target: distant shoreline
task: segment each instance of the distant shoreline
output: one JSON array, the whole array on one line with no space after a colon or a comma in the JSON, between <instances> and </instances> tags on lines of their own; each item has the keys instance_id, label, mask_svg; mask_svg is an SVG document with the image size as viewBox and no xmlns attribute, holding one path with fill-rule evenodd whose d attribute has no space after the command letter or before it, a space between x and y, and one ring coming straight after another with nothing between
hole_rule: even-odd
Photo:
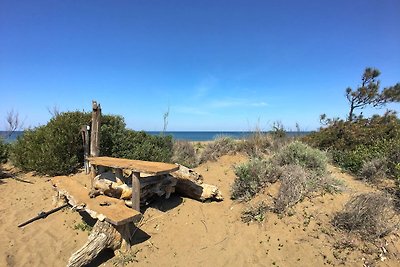
<instances>
[{"instance_id":1,"label":"distant shoreline","mask_svg":"<svg viewBox=\"0 0 400 267\"><path fill-rule=\"evenodd\" d=\"M234 139L244 139L251 135L255 133L254 131L168 131L164 132L158 131L144 131L147 133L153 135L158 135L162 134L167 135L171 135L175 140L179 140L195 142L200 141L211 141L220 136L226 136L230 137ZM14 142L17 138L23 134L23 131L17 131L13 133L9 138L5 138L9 133L5 131L0 131L0 136L4 137L6 142ZM312 132L304 131L296 132L288 131L286 133L288 137L304 136ZM262 133L268 133L267 131Z\"/></svg>"}]
</instances>

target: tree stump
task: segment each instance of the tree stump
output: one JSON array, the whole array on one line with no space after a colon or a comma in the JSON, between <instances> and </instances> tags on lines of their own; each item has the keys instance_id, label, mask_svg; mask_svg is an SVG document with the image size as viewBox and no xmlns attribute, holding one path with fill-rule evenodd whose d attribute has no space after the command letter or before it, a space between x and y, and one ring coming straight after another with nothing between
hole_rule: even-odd
<instances>
[{"instance_id":1,"label":"tree stump","mask_svg":"<svg viewBox=\"0 0 400 267\"><path fill-rule=\"evenodd\" d=\"M89 236L87 241L82 248L75 252L70 258L67 265L69 267L79 267L88 264L99 255L99 253L105 249L111 249L115 251L117 250L125 252L129 250L130 248L131 237L135 228L134 224L130 223L119 226L114 226L106 221L102 221L98 220L94 226Z\"/></svg>"}]
</instances>

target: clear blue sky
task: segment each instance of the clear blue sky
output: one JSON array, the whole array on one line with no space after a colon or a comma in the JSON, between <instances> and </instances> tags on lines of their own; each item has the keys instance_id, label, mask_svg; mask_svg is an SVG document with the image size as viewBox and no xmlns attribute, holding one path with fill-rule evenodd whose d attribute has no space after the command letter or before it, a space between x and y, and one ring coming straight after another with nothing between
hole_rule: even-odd
<instances>
[{"instance_id":1,"label":"clear blue sky","mask_svg":"<svg viewBox=\"0 0 400 267\"><path fill-rule=\"evenodd\" d=\"M90 110L92 98L101 103L104 113L124 115L128 127L138 130L160 130L163 126L163 115L170 106L168 130L251 130L258 124L263 129L269 129L274 121L279 121L292 130L297 122L304 131L319 128L319 115L325 113L330 117L345 117L348 108L344 93L346 87L358 86L364 67L377 67L382 73L380 79L384 87L400 82L400 1L374 0L301 1L203 0L194 1L154 0L105 1L51 0L0 1L0 129L5 127L5 114L12 109L18 111L26 127L34 127L47 122L51 116L47 109L56 106L62 111ZM389 107L399 111L399 104Z\"/></svg>"}]
</instances>

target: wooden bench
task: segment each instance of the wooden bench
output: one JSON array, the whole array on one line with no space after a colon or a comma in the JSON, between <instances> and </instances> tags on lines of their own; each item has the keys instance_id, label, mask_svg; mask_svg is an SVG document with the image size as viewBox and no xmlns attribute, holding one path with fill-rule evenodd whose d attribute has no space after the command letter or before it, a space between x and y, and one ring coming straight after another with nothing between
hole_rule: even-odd
<instances>
[{"instance_id":1,"label":"wooden bench","mask_svg":"<svg viewBox=\"0 0 400 267\"><path fill-rule=\"evenodd\" d=\"M117 178L122 178L122 169L131 170L132 172L132 208L135 210L140 212L140 174L145 173L151 175L156 175L156 176L170 173L178 170L179 169L178 165L159 162L155 162L136 160L125 159L108 157L90 157L86 159L91 163L91 165L95 166L97 170L96 172L92 173L92 180L91 184L93 185L93 180L96 175L99 174L99 167L109 167L114 169Z\"/></svg>"},{"instance_id":2,"label":"wooden bench","mask_svg":"<svg viewBox=\"0 0 400 267\"><path fill-rule=\"evenodd\" d=\"M85 187L85 181L78 181L72 177L64 176L57 177L54 177L51 181L53 185L57 190L58 192L66 197L71 205L85 210L92 218L102 221L104 220L116 226L123 225L131 222L136 223L143 217L140 211L134 210L126 206L124 201L119 199L114 198L103 195L98 196L95 198L89 198L89 192L90 188ZM88 176L78 177L85 180L88 184L90 181Z\"/></svg>"}]
</instances>

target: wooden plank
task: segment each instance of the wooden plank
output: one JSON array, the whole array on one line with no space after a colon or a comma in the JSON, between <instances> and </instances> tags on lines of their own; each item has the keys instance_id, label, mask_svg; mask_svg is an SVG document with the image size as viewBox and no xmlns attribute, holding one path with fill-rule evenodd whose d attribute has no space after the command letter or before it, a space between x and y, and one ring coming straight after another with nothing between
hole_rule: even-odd
<instances>
[{"instance_id":1,"label":"wooden plank","mask_svg":"<svg viewBox=\"0 0 400 267\"><path fill-rule=\"evenodd\" d=\"M159 162L155 162L136 160L125 159L108 157L90 157L88 159L91 164L101 166L105 166L115 168L128 169L134 172L138 172L145 173L153 175L158 175L167 174L175 171L179 169L178 165Z\"/></svg>"},{"instance_id":2,"label":"wooden plank","mask_svg":"<svg viewBox=\"0 0 400 267\"><path fill-rule=\"evenodd\" d=\"M91 199L88 194L89 190L85 187L83 187L81 183L68 176L58 176L60 177L55 177L51 180L53 185L59 192L67 197L71 205L76 206L84 206L83 208L94 218L106 221L114 225L122 225L131 222L137 222L141 219L142 215L139 211L130 208L126 206L123 200L122 200L101 195ZM105 206L100 204L108 203L111 205Z\"/></svg>"},{"instance_id":3,"label":"wooden plank","mask_svg":"<svg viewBox=\"0 0 400 267\"><path fill-rule=\"evenodd\" d=\"M140 173L138 172L133 172L132 175L132 208L137 211L140 212L140 181L139 183Z\"/></svg>"}]
</instances>

